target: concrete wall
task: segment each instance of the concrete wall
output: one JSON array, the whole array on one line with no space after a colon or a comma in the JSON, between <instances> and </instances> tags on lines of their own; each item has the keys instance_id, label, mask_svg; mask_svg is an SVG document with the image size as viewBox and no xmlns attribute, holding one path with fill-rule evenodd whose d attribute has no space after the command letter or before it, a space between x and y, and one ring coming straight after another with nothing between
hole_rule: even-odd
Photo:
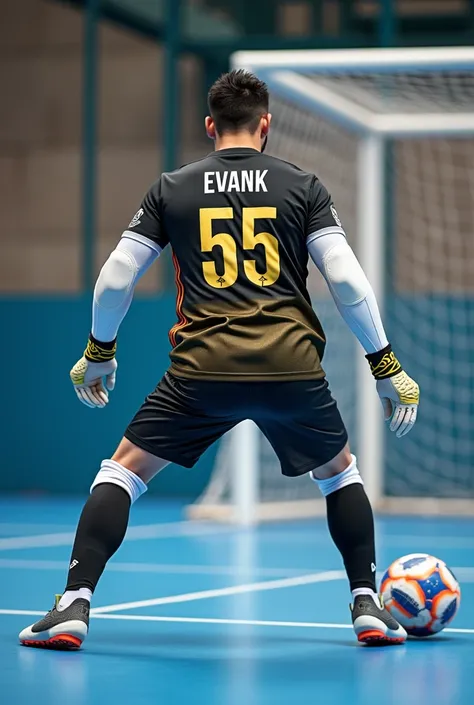
<instances>
[{"instance_id":1,"label":"concrete wall","mask_svg":"<svg viewBox=\"0 0 474 705\"><path fill-rule=\"evenodd\" d=\"M77 10L45 0L17 0L2 3L0 29L0 93L3 99L0 114L0 231L2 254L0 261L0 291L78 291L80 278L81 174L82 45L83 17ZM161 48L116 27L102 24L100 31L100 144L98 181L99 197L97 264L101 263L136 210L143 194L160 170L159 136L161 121L166 118L166 109L161 100ZM181 65L183 103L181 131L181 154L183 162L195 157L207 146L202 133L197 93L201 88L199 64L193 58L184 58ZM140 284L143 289L156 289L158 278L155 270Z\"/></svg>"}]
</instances>

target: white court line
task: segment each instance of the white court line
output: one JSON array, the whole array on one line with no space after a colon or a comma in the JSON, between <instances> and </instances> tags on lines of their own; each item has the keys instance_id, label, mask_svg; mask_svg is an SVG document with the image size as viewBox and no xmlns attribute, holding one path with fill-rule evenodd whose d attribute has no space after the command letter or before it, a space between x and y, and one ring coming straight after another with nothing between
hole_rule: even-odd
<instances>
[{"instance_id":1,"label":"white court line","mask_svg":"<svg viewBox=\"0 0 474 705\"><path fill-rule=\"evenodd\" d=\"M277 580L246 584L217 589L182 594L145 600L109 605L92 609L91 613L97 614L115 612L123 610L167 604L174 604L218 597L272 590L330 581L339 579L345 576L345 571L326 571Z\"/></svg>"},{"instance_id":2,"label":"white court line","mask_svg":"<svg viewBox=\"0 0 474 705\"><path fill-rule=\"evenodd\" d=\"M75 528L73 523L65 524L41 523L32 523L0 522L0 531L14 531L19 532L28 531L30 532L40 530L44 532L45 530L54 531L59 531L72 530Z\"/></svg>"},{"instance_id":3,"label":"white court line","mask_svg":"<svg viewBox=\"0 0 474 705\"><path fill-rule=\"evenodd\" d=\"M348 624L309 622L297 622L254 620L246 620L214 618L176 617L158 616L136 615L104 614L91 614L91 618L124 621L152 622L204 624L251 626L297 628L330 629L352 629L352 625ZM44 611L30 610L22 610L0 609L0 615L21 616L44 616ZM444 633L474 634L474 629L464 628L445 628Z\"/></svg>"},{"instance_id":4,"label":"white court line","mask_svg":"<svg viewBox=\"0 0 474 705\"><path fill-rule=\"evenodd\" d=\"M381 531L376 531L376 541L379 547L396 547L400 548L412 546L420 550L424 547L425 553L427 548L435 553L437 549L474 549L474 538L459 536L429 535L425 536L418 533L407 535L383 535ZM267 533L264 526L264 531L257 534L258 541L264 543L272 543L276 542L280 545L311 543L312 545L321 544L329 545L326 531L319 533L312 528L302 529L292 529L286 532L277 529Z\"/></svg>"},{"instance_id":5,"label":"white court line","mask_svg":"<svg viewBox=\"0 0 474 705\"><path fill-rule=\"evenodd\" d=\"M69 545L73 542L75 536L74 532L68 532L66 533L56 533L5 538L0 539L0 551L21 549L26 548L36 548L56 546Z\"/></svg>"},{"instance_id":6,"label":"white court line","mask_svg":"<svg viewBox=\"0 0 474 705\"><path fill-rule=\"evenodd\" d=\"M125 539L129 541L148 539L168 538L186 536L197 536L236 530L232 527L224 527L211 523L207 524L188 521L154 524L130 527L127 532ZM0 551L14 550L28 548L38 548L64 546L70 546L75 539L75 532L67 532L4 538L0 539Z\"/></svg>"},{"instance_id":7,"label":"white court line","mask_svg":"<svg viewBox=\"0 0 474 705\"><path fill-rule=\"evenodd\" d=\"M306 575L312 568L297 569L293 568L270 568L248 566L230 565L225 566L215 565L171 564L137 563L131 562L112 562L107 565L107 572L166 574L224 575L229 576L246 574L265 577L290 576ZM50 571L67 569L68 561L59 561L16 559L0 559L0 569L23 570L45 570Z\"/></svg>"},{"instance_id":8,"label":"white court line","mask_svg":"<svg viewBox=\"0 0 474 705\"><path fill-rule=\"evenodd\" d=\"M314 567L299 568L277 567L268 567L229 565L179 564L124 562L112 562L107 565L107 572L191 575L240 575L245 573L263 577L294 576L301 576L309 573ZM0 558L0 569L21 570L43 570L48 571L65 570L67 566L67 561L16 559L6 559ZM463 583L474 583L474 567L453 567L452 570L458 579ZM383 572L377 572L378 580L383 576ZM341 571L341 580L345 577Z\"/></svg>"},{"instance_id":9,"label":"white court line","mask_svg":"<svg viewBox=\"0 0 474 705\"><path fill-rule=\"evenodd\" d=\"M242 529L233 525L226 526L221 524L217 525L211 522L180 521L129 527L125 539L129 541L148 539L206 535L220 538L222 534L241 533ZM398 546L402 544L419 546L423 542L429 545L434 545L438 548L474 549L474 539L468 537L450 536L438 536L400 535L393 534L384 536L379 534L378 542L382 546ZM0 551L4 551L20 549L65 546L70 546L76 537L74 531L25 536L0 538ZM327 534L315 531L307 527L300 530L292 529L286 532L272 529L270 534L264 526L264 531L255 531L258 542L298 543L309 542L313 545L321 543L327 544ZM17 524L18 529L23 526L31 531L35 525ZM48 524L36 526L44 528ZM3 526L15 526L10 523Z\"/></svg>"},{"instance_id":10,"label":"white court line","mask_svg":"<svg viewBox=\"0 0 474 705\"><path fill-rule=\"evenodd\" d=\"M378 535L378 542L380 546L393 546L410 545L423 546L427 543L430 548L435 546L436 550L441 549L448 549L452 548L461 549L470 549L474 548L474 538L459 536L448 536L440 535L426 536L416 533L409 535L392 535L384 536L381 534Z\"/></svg>"}]
</instances>

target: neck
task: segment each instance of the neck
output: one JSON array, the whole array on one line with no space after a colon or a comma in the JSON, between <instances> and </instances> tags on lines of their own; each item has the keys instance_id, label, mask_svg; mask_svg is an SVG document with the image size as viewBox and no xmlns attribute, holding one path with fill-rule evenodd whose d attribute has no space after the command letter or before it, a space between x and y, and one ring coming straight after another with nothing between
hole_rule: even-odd
<instances>
[{"instance_id":1,"label":"neck","mask_svg":"<svg viewBox=\"0 0 474 705\"><path fill-rule=\"evenodd\" d=\"M225 134L221 136L217 136L215 142L215 150L218 151L224 149L243 147L244 148L251 148L261 152L261 141L259 133L257 132L253 135L247 132L243 133Z\"/></svg>"}]
</instances>

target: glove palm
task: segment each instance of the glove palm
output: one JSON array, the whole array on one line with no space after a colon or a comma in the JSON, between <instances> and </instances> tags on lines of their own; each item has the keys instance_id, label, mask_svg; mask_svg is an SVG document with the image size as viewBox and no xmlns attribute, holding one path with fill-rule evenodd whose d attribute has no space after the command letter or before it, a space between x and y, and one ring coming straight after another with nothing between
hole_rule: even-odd
<instances>
[{"instance_id":1,"label":"glove palm","mask_svg":"<svg viewBox=\"0 0 474 705\"><path fill-rule=\"evenodd\" d=\"M70 377L79 400L87 406L91 408L104 408L108 402L108 391L114 390L117 366L117 362L114 357L110 360L102 362L93 362L82 356L70 371Z\"/></svg>"},{"instance_id":2,"label":"glove palm","mask_svg":"<svg viewBox=\"0 0 474 705\"><path fill-rule=\"evenodd\" d=\"M391 377L377 380L376 386L384 411L384 416L386 421L390 421L390 430L396 433L396 436L399 438L407 434L416 422L420 393L418 384L403 371L402 371Z\"/></svg>"}]
</instances>

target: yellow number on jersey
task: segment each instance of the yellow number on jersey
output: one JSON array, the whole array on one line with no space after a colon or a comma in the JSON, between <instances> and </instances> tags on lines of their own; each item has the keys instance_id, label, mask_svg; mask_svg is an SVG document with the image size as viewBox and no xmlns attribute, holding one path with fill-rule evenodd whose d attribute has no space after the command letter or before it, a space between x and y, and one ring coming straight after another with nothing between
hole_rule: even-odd
<instances>
[{"instance_id":1,"label":"yellow number on jersey","mask_svg":"<svg viewBox=\"0 0 474 705\"><path fill-rule=\"evenodd\" d=\"M236 243L230 234L224 233L212 234L212 221L215 219L229 219L233 218L233 210L230 206L229 208L200 208L200 221L201 251L210 253L215 245L219 245L222 249L224 264L224 272L222 276L217 274L215 262L202 262L204 278L211 287L218 288L225 288L233 285L237 279L238 274L237 267L237 252Z\"/></svg>"},{"instance_id":2,"label":"yellow number on jersey","mask_svg":"<svg viewBox=\"0 0 474 705\"><path fill-rule=\"evenodd\" d=\"M219 245L222 249L224 264L224 271L222 275L218 275L214 262L202 262L203 274L206 281L212 288L225 288L235 284L238 274L237 245L231 234L225 233L212 234L212 221L218 219L233 219L233 208L200 208L200 223L201 251L210 253L215 245ZM263 245L265 250L267 269L264 274L259 274L254 260L244 260L244 270L247 277L251 282L259 286L270 286L276 282L280 273L280 265L278 241L272 234L265 232L255 234L255 219L276 219L278 210L269 206L259 208L243 208L243 247L247 250L252 250L259 244Z\"/></svg>"},{"instance_id":3,"label":"yellow number on jersey","mask_svg":"<svg viewBox=\"0 0 474 705\"><path fill-rule=\"evenodd\" d=\"M243 208L243 245L244 249L254 249L257 244L262 244L265 249L267 269L264 274L259 274L256 268L256 262L253 260L244 260L244 270L247 277L252 283L262 286L270 286L276 282L280 273L280 261L279 256L278 241L272 234L265 232L255 234L255 219L275 219L277 215L277 209L272 207L263 207L259 208Z\"/></svg>"}]
</instances>

